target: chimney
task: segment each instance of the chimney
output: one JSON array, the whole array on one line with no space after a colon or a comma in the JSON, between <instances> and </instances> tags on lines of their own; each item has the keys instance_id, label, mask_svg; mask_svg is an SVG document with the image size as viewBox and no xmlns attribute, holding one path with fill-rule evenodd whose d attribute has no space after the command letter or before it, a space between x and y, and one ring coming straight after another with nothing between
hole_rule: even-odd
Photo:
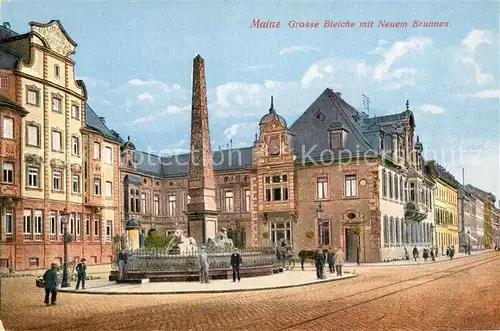
<instances>
[{"instance_id":1,"label":"chimney","mask_svg":"<svg viewBox=\"0 0 500 331\"><path fill-rule=\"evenodd\" d=\"M107 123L105 121L105 117L99 117L102 122L105 123Z\"/></svg>"}]
</instances>

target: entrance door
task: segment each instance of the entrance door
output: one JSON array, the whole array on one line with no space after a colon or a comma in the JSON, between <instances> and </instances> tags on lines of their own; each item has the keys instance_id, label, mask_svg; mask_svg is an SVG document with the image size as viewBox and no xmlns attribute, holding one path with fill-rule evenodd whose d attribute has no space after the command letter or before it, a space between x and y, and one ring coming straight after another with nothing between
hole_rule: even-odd
<instances>
[{"instance_id":1,"label":"entrance door","mask_svg":"<svg viewBox=\"0 0 500 331\"><path fill-rule=\"evenodd\" d=\"M345 229L345 247L346 253L345 251L346 261L349 262L356 262L357 256L357 237L353 230L354 229Z\"/></svg>"}]
</instances>

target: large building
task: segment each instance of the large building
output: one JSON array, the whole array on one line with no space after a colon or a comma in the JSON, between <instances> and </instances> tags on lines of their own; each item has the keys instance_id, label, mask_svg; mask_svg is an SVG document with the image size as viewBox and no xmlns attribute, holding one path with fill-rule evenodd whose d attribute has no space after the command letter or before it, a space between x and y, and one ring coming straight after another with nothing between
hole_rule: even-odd
<instances>
[{"instance_id":1,"label":"large building","mask_svg":"<svg viewBox=\"0 0 500 331\"><path fill-rule=\"evenodd\" d=\"M14 270L45 267L54 261L63 262L63 226L61 213L69 213L68 231L72 238L69 248L69 258L74 261L85 256L90 263L109 262L111 253L112 237L115 228L119 229L119 171L118 167L120 139L116 133L106 131L104 123L86 104L87 95L84 83L75 79L74 70L75 62L69 57L75 52L76 44L68 35L59 21L52 21L46 24L32 22L30 32L23 34L14 33L7 24L0 28L0 66L2 125L2 181L0 185L2 194L1 222L0 266Z\"/></svg>"},{"instance_id":2,"label":"large building","mask_svg":"<svg viewBox=\"0 0 500 331\"><path fill-rule=\"evenodd\" d=\"M475 245L470 244L477 250L479 249L492 248L493 246L493 238L495 227L496 209L494 205L496 201L496 197L491 193L486 192L472 185L469 184L464 187L468 193L475 200L475 226L471 228L471 235Z\"/></svg>"},{"instance_id":3,"label":"large building","mask_svg":"<svg viewBox=\"0 0 500 331\"><path fill-rule=\"evenodd\" d=\"M219 227L227 227L229 236L240 246L273 245L283 238L291 243L295 251L323 246L341 246L345 248L348 260L356 260L358 248L361 261L370 262L404 257L405 247L431 245L434 214L432 208L434 180L426 171L422 155L422 145L414 136L415 120L409 108L392 116L370 117L356 110L344 101L339 93L326 89L291 126L279 115L272 100L270 108L260 121L254 144L250 147L213 152ZM189 199L187 184L189 154L164 157L150 155L137 150L129 139L122 146L121 178L124 204L122 220L124 224L133 218L140 225L144 236L152 229L167 234L179 229L189 232L185 210ZM318 219L318 209L324 210L322 218Z\"/></svg>"}]
</instances>

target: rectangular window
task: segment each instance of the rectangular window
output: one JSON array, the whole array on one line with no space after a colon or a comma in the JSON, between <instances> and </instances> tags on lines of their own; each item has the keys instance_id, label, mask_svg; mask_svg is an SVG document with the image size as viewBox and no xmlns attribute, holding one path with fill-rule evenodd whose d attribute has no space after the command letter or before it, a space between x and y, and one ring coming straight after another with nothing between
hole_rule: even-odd
<instances>
[{"instance_id":1,"label":"rectangular window","mask_svg":"<svg viewBox=\"0 0 500 331\"><path fill-rule=\"evenodd\" d=\"M141 195L141 204L142 212L145 213L146 213L146 195L147 194L143 193Z\"/></svg>"},{"instance_id":2,"label":"rectangular window","mask_svg":"<svg viewBox=\"0 0 500 331\"><path fill-rule=\"evenodd\" d=\"M319 226L318 230L319 236L319 245L330 245L330 221L321 221L320 223L319 221Z\"/></svg>"},{"instance_id":3,"label":"rectangular window","mask_svg":"<svg viewBox=\"0 0 500 331\"><path fill-rule=\"evenodd\" d=\"M61 112L61 103L62 105L61 99L57 97L53 97L52 100L52 110L55 112Z\"/></svg>"},{"instance_id":4,"label":"rectangular window","mask_svg":"<svg viewBox=\"0 0 500 331\"><path fill-rule=\"evenodd\" d=\"M111 198L112 196L112 183L107 181L105 183L105 195L107 198Z\"/></svg>"},{"instance_id":5,"label":"rectangular window","mask_svg":"<svg viewBox=\"0 0 500 331\"><path fill-rule=\"evenodd\" d=\"M112 228L113 222L109 220L106 223L106 240L107 242L111 242L112 240L112 232L113 234Z\"/></svg>"},{"instance_id":6,"label":"rectangular window","mask_svg":"<svg viewBox=\"0 0 500 331\"><path fill-rule=\"evenodd\" d=\"M95 219L97 220L94 220L94 236L98 237L99 235L99 220Z\"/></svg>"},{"instance_id":7,"label":"rectangular window","mask_svg":"<svg viewBox=\"0 0 500 331\"><path fill-rule=\"evenodd\" d=\"M159 197L160 196L156 195L154 197L154 213L155 215L159 215Z\"/></svg>"},{"instance_id":8,"label":"rectangular window","mask_svg":"<svg viewBox=\"0 0 500 331\"><path fill-rule=\"evenodd\" d=\"M34 230L35 238L36 240L40 240L42 239L41 237L43 230L43 212L38 210L34 212Z\"/></svg>"},{"instance_id":9,"label":"rectangular window","mask_svg":"<svg viewBox=\"0 0 500 331\"><path fill-rule=\"evenodd\" d=\"M284 201L288 200L287 174L280 176L271 176L273 177L267 176L265 179L266 184L265 193L265 197L267 202L278 201Z\"/></svg>"},{"instance_id":10,"label":"rectangular window","mask_svg":"<svg viewBox=\"0 0 500 331\"><path fill-rule=\"evenodd\" d=\"M7 117L3 117L3 132L2 136L3 138L14 139L14 119L12 118Z\"/></svg>"},{"instance_id":11,"label":"rectangular window","mask_svg":"<svg viewBox=\"0 0 500 331\"><path fill-rule=\"evenodd\" d=\"M78 213L76 215L76 235L79 236L81 235L81 215L82 214Z\"/></svg>"},{"instance_id":12,"label":"rectangular window","mask_svg":"<svg viewBox=\"0 0 500 331\"><path fill-rule=\"evenodd\" d=\"M62 190L62 178L61 180L62 175L60 171L54 171L53 174L53 190Z\"/></svg>"},{"instance_id":13,"label":"rectangular window","mask_svg":"<svg viewBox=\"0 0 500 331\"><path fill-rule=\"evenodd\" d=\"M24 210L23 215L23 234L26 235L30 235L32 232L32 221L31 216L32 218L31 211L32 210Z\"/></svg>"},{"instance_id":14,"label":"rectangular window","mask_svg":"<svg viewBox=\"0 0 500 331\"><path fill-rule=\"evenodd\" d=\"M3 175L2 180L3 178L3 183L13 184L13 179L14 178L13 173L14 164L10 162L4 162L3 165L3 172L2 170Z\"/></svg>"},{"instance_id":15,"label":"rectangular window","mask_svg":"<svg viewBox=\"0 0 500 331\"><path fill-rule=\"evenodd\" d=\"M61 140L62 135L61 132L57 131L52 131L52 150L55 151L61 151L62 149L62 138Z\"/></svg>"},{"instance_id":16,"label":"rectangular window","mask_svg":"<svg viewBox=\"0 0 500 331\"><path fill-rule=\"evenodd\" d=\"M39 187L39 181L38 179L39 169L35 168L28 168L27 185L28 187L37 188Z\"/></svg>"},{"instance_id":17,"label":"rectangular window","mask_svg":"<svg viewBox=\"0 0 500 331\"><path fill-rule=\"evenodd\" d=\"M277 244L282 238L291 244L292 237L291 234L291 225L289 221L280 221L278 222L272 222L271 225L271 238L270 238L273 244Z\"/></svg>"},{"instance_id":18,"label":"rectangular window","mask_svg":"<svg viewBox=\"0 0 500 331\"><path fill-rule=\"evenodd\" d=\"M49 232L51 236L55 236L57 232L57 217L56 212L51 212L50 217L49 215L50 232Z\"/></svg>"},{"instance_id":19,"label":"rectangular window","mask_svg":"<svg viewBox=\"0 0 500 331\"><path fill-rule=\"evenodd\" d=\"M0 77L0 89L6 89L8 86L8 81L7 77Z\"/></svg>"},{"instance_id":20,"label":"rectangular window","mask_svg":"<svg viewBox=\"0 0 500 331\"><path fill-rule=\"evenodd\" d=\"M245 189L245 210L246 212L250 212L251 210L251 191L247 189L246 191Z\"/></svg>"},{"instance_id":21,"label":"rectangular window","mask_svg":"<svg viewBox=\"0 0 500 331\"><path fill-rule=\"evenodd\" d=\"M7 238L12 238L13 228L13 214L11 211L7 211L5 214L5 232L7 236Z\"/></svg>"},{"instance_id":22,"label":"rectangular window","mask_svg":"<svg viewBox=\"0 0 500 331\"><path fill-rule=\"evenodd\" d=\"M40 145L40 141L39 126L35 125L32 125L28 124L27 127L27 145L39 147Z\"/></svg>"},{"instance_id":23,"label":"rectangular window","mask_svg":"<svg viewBox=\"0 0 500 331\"><path fill-rule=\"evenodd\" d=\"M168 198L168 217L169 215L171 217L175 215L176 211L176 196L174 195L169 195Z\"/></svg>"},{"instance_id":24,"label":"rectangular window","mask_svg":"<svg viewBox=\"0 0 500 331\"><path fill-rule=\"evenodd\" d=\"M76 119L80 119L80 110L78 106L76 105L72 105L71 110L72 117Z\"/></svg>"},{"instance_id":25,"label":"rectangular window","mask_svg":"<svg viewBox=\"0 0 500 331\"><path fill-rule=\"evenodd\" d=\"M104 162L107 164L112 164L112 148L110 147L105 147L104 154Z\"/></svg>"},{"instance_id":26,"label":"rectangular window","mask_svg":"<svg viewBox=\"0 0 500 331\"><path fill-rule=\"evenodd\" d=\"M91 230L90 220L88 219L86 219L86 223L85 232L86 236L90 236Z\"/></svg>"},{"instance_id":27,"label":"rectangular window","mask_svg":"<svg viewBox=\"0 0 500 331\"><path fill-rule=\"evenodd\" d=\"M58 217L59 221L58 220L59 228L59 234L62 235L64 234L64 229L63 218L59 213Z\"/></svg>"},{"instance_id":28,"label":"rectangular window","mask_svg":"<svg viewBox=\"0 0 500 331\"><path fill-rule=\"evenodd\" d=\"M101 180L99 178L95 178L94 181L94 195L101 195Z\"/></svg>"},{"instance_id":29,"label":"rectangular window","mask_svg":"<svg viewBox=\"0 0 500 331\"><path fill-rule=\"evenodd\" d=\"M79 151L79 138L77 137L72 137L72 154L78 156L80 154Z\"/></svg>"},{"instance_id":30,"label":"rectangular window","mask_svg":"<svg viewBox=\"0 0 500 331\"><path fill-rule=\"evenodd\" d=\"M27 103L33 105L38 105L39 103L39 92L35 90L27 90Z\"/></svg>"},{"instance_id":31,"label":"rectangular window","mask_svg":"<svg viewBox=\"0 0 500 331\"><path fill-rule=\"evenodd\" d=\"M317 178L317 198L320 199L327 199L328 195L328 184L327 177L325 176L321 176Z\"/></svg>"},{"instance_id":32,"label":"rectangular window","mask_svg":"<svg viewBox=\"0 0 500 331\"><path fill-rule=\"evenodd\" d=\"M330 149L333 151L337 151L342 149L342 133L338 132L330 132Z\"/></svg>"},{"instance_id":33,"label":"rectangular window","mask_svg":"<svg viewBox=\"0 0 500 331\"><path fill-rule=\"evenodd\" d=\"M75 233L75 213L70 213L69 222L69 234L74 235Z\"/></svg>"},{"instance_id":34,"label":"rectangular window","mask_svg":"<svg viewBox=\"0 0 500 331\"><path fill-rule=\"evenodd\" d=\"M94 142L93 147L93 159L100 159L101 153L100 143L98 142Z\"/></svg>"},{"instance_id":35,"label":"rectangular window","mask_svg":"<svg viewBox=\"0 0 500 331\"><path fill-rule=\"evenodd\" d=\"M75 193L80 193L80 176L78 175L72 175L72 192Z\"/></svg>"},{"instance_id":36,"label":"rectangular window","mask_svg":"<svg viewBox=\"0 0 500 331\"><path fill-rule=\"evenodd\" d=\"M233 191L225 191L225 202L224 207L226 212L234 212L234 196Z\"/></svg>"},{"instance_id":37,"label":"rectangular window","mask_svg":"<svg viewBox=\"0 0 500 331\"><path fill-rule=\"evenodd\" d=\"M345 196L348 197L356 197L357 195L356 176L357 175L346 175L345 178Z\"/></svg>"}]
</instances>

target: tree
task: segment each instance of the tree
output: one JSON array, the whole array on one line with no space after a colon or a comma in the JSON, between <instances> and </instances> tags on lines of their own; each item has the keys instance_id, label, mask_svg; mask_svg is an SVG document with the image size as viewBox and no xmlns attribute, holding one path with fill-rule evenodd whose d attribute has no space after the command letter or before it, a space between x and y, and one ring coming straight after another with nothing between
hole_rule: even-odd
<instances>
[{"instance_id":1,"label":"tree","mask_svg":"<svg viewBox=\"0 0 500 331\"><path fill-rule=\"evenodd\" d=\"M167 237L163 236L157 232L155 231L149 233L147 237L145 238L144 243L145 248L150 249L154 249L165 248L167 244Z\"/></svg>"}]
</instances>

